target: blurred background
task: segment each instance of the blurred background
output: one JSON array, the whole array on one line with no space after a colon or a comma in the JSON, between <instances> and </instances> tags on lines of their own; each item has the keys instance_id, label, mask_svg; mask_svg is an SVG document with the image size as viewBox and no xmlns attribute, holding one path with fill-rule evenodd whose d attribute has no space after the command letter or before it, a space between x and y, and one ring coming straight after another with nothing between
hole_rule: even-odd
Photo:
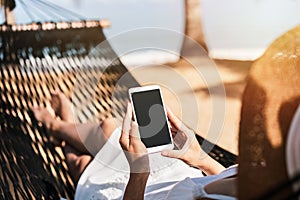
<instances>
[{"instance_id":1,"label":"blurred background","mask_svg":"<svg viewBox=\"0 0 300 200\"><path fill-rule=\"evenodd\" d=\"M107 38L113 37L124 32L139 28L150 27L156 27L173 30L180 33L184 33L185 27L185 2L193 3L195 7L193 12L199 12L195 16L201 17L202 29L207 47L211 57L219 59L253 60L259 57L273 40L283 33L295 26L300 22L300 13L299 15L300 4L300 0L246 0L242 1L234 0L227 0L223 1L213 0L199 0L200 6L196 5L194 0L166 0L162 1L156 0L90 0L66 0L62 1L56 0L50 0L55 4L73 11L89 19L109 19L111 22L111 27L104 30ZM176 60L176 57L161 53L148 52L148 54L141 55L140 53L133 59L132 57L122 58L128 64L137 64L151 62L155 59L161 62L172 61ZM146 33L135 39L140 41L147 40L157 41L167 44L175 52L180 53L183 38L162 37L159 35L148 34ZM15 20L19 23L26 23L32 21L25 12L24 8L34 11L40 9L38 5L33 0L25 2L21 1L17 1L17 7L15 11ZM121 51L131 45L132 41L119 41L112 44L116 52ZM44 16L44 21L51 20L51 16ZM41 17L37 15L35 21L41 21Z\"/></svg>"}]
</instances>

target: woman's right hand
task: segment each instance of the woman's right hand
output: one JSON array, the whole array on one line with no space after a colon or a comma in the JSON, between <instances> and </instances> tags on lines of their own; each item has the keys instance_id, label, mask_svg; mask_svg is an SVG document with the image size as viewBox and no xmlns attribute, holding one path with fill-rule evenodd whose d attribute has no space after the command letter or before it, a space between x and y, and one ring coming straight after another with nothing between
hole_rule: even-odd
<instances>
[{"instance_id":1,"label":"woman's right hand","mask_svg":"<svg viewBox=\"0 0 300 200\"><path fill-rule=\"evenodd\" d=\"M182 121L181 121L172 113L170 109L167 109L167 113L171 124L171 129L174 142L178 149L179 150L166 150L162 151L162 155L168 157L180 159L186 163L191 166L196 167L204 171L208 175L212 174L216 174L224 170L224 167L210 157L207 153L203 151L197 140L193 131L185 126Z\"/></svg>"},{"instance_id":2,"label":"woman's right hand","mask_svg":"<svg viewBox=\"0 0 300 200\"><path fill-rule=\"evenodd\" d=\"M127 110L123 121L121 137L120 138L120 144L124 152L128 162L130 166L130 169L131 173L144 173L148 174L150 170L149 165L149 159L147 150L145 146L141 141L137 122L133 121L132 120L132 107L129 103L127 106Z\"/></svg>"},{"instance_id":3,"label":"woman's right hand","mask_svg":"<svg viewBox=\"0 0 300 200\"><path fill-rule=\"evenodd\" d=\"M137 200L144 199L144 193L147 181L150 173L149 160L147 150L145 146L142 142L140 138L139 133L138 126L136 122L132 121L132 108L130 104L127 104L127 111L124 118L123 122L122 131L120 139L120 144L124 152L128 162L130 166L130 177L124 193L123 199L126 200L128 199L133 200Z\"/></svg>"}]
</instances>

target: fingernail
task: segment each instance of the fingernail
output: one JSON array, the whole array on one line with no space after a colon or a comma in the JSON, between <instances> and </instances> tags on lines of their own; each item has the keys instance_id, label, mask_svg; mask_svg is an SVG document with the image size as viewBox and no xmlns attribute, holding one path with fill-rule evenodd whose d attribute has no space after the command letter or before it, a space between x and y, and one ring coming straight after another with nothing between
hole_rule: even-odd
<instances>
[{"instance_id":1,"label":"fingernail","mask_svg":"<svg viewBox=\"0 0 300 200\"><path fill-rule=\"evenodd\" d=\"M169 154L165 151L163 151L162 150L161 155L166 156Z\"/></svg>"}]
</instances>

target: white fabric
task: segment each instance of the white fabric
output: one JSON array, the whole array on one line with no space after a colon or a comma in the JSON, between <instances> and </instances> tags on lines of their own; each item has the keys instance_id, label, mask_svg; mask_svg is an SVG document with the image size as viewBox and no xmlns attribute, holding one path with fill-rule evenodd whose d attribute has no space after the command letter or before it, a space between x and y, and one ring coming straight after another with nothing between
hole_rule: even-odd
<instances>
[{"instance_id":1,"label":"white fabric","mask_svg":"<svg viewBox=\"0 0 300 200\"><path fill-rule=\"evenodd\" d=\"M98 153L92 162L88 166L80 178L76 190L75 199L122 199L123 193L129 178L129 166L125 156L119 144L119 139L121 132L120 128L117 128L112 134L108 141ZM161 156L159 153L149 155L151 172L147 184L145 195L145 199L153 199L157 200L162 199L185 199L187 193L182 193L181 196L174 196L174 192L178 189L180 190L185 189L185 181L192 182L191 188L197 190L197 186L201 181L202 177L205 185L214 180L224 177L224 175L228 175L225 169L225 174L218 176L211 176L203 177L201 171L191 167L179 160ZM199 194L195 191L191 190L187 190L190 195ZM233 171L231 171L230 175L236 173L236 166ZM188 177L191 179L184 179Z\"/></svg>"},{"instance_id":2,"label":"white fabric","mask_svg":"<svg viewBox=\"0 0 300 200\"><path fill-rule=\"evenodd\" d=\"M237 199L234 197L223 195L213 194L209 194L205 192L204 187L208 184L212 182L232 176L236 174L237 174L237 165L235 165L225 170L219 174L217 175L203 177L199 178L195 178L191 179L192 178L188 177L182 181L181 181L174 185L172 189L169 192L166 199L169 200L178 199L184 200L195 199L200 197L204 197L213 199L232 200Z\"/></svg>"},{"instance_id":3,"label":"white fabric","mask_svg":"<svg viewBox=\"0 0 300 200\"><path fill-rule=\"evenodd\" d=\"M287 169L289 177L292 178L298 173L300 172L300 106L299 106L294 116L289 130L286 147ZM298 183L293 184L293 188L295 192L296 191L300 189L300 184L298 180Z\"/></svg>"}]
</instances>

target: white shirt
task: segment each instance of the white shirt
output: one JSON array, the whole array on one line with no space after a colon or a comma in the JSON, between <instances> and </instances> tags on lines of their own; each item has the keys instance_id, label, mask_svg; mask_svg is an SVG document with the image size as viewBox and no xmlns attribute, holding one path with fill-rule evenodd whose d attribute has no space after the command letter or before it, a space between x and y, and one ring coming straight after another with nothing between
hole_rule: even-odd
<instances>
[{"instance_id":1,"label":"white shirt","mask_svg":"<svg viewBox=\"0 0 300 200\"><path fill-rule=\"evenodd\" d=\"M237 166L230 168L219 175L203 177L202 172L199 170L189 166L180 160L161 156L159 153L149 155L150 165L150 174L145 192L145 199L153 199L157 200L162 199L193 199L201 195L207 195L202 188L207 184L216 180L230 176L237 173ZM93 199L97 200L104 199L121 199L129 178L129 166L126 158L120 146L119 141L121 129L117 128L103 147L97 154L92 162L87 167L80 178L75 193L75 199ZM200 190L203 192L200 194Z\"/></svg>"}]
</instances>

